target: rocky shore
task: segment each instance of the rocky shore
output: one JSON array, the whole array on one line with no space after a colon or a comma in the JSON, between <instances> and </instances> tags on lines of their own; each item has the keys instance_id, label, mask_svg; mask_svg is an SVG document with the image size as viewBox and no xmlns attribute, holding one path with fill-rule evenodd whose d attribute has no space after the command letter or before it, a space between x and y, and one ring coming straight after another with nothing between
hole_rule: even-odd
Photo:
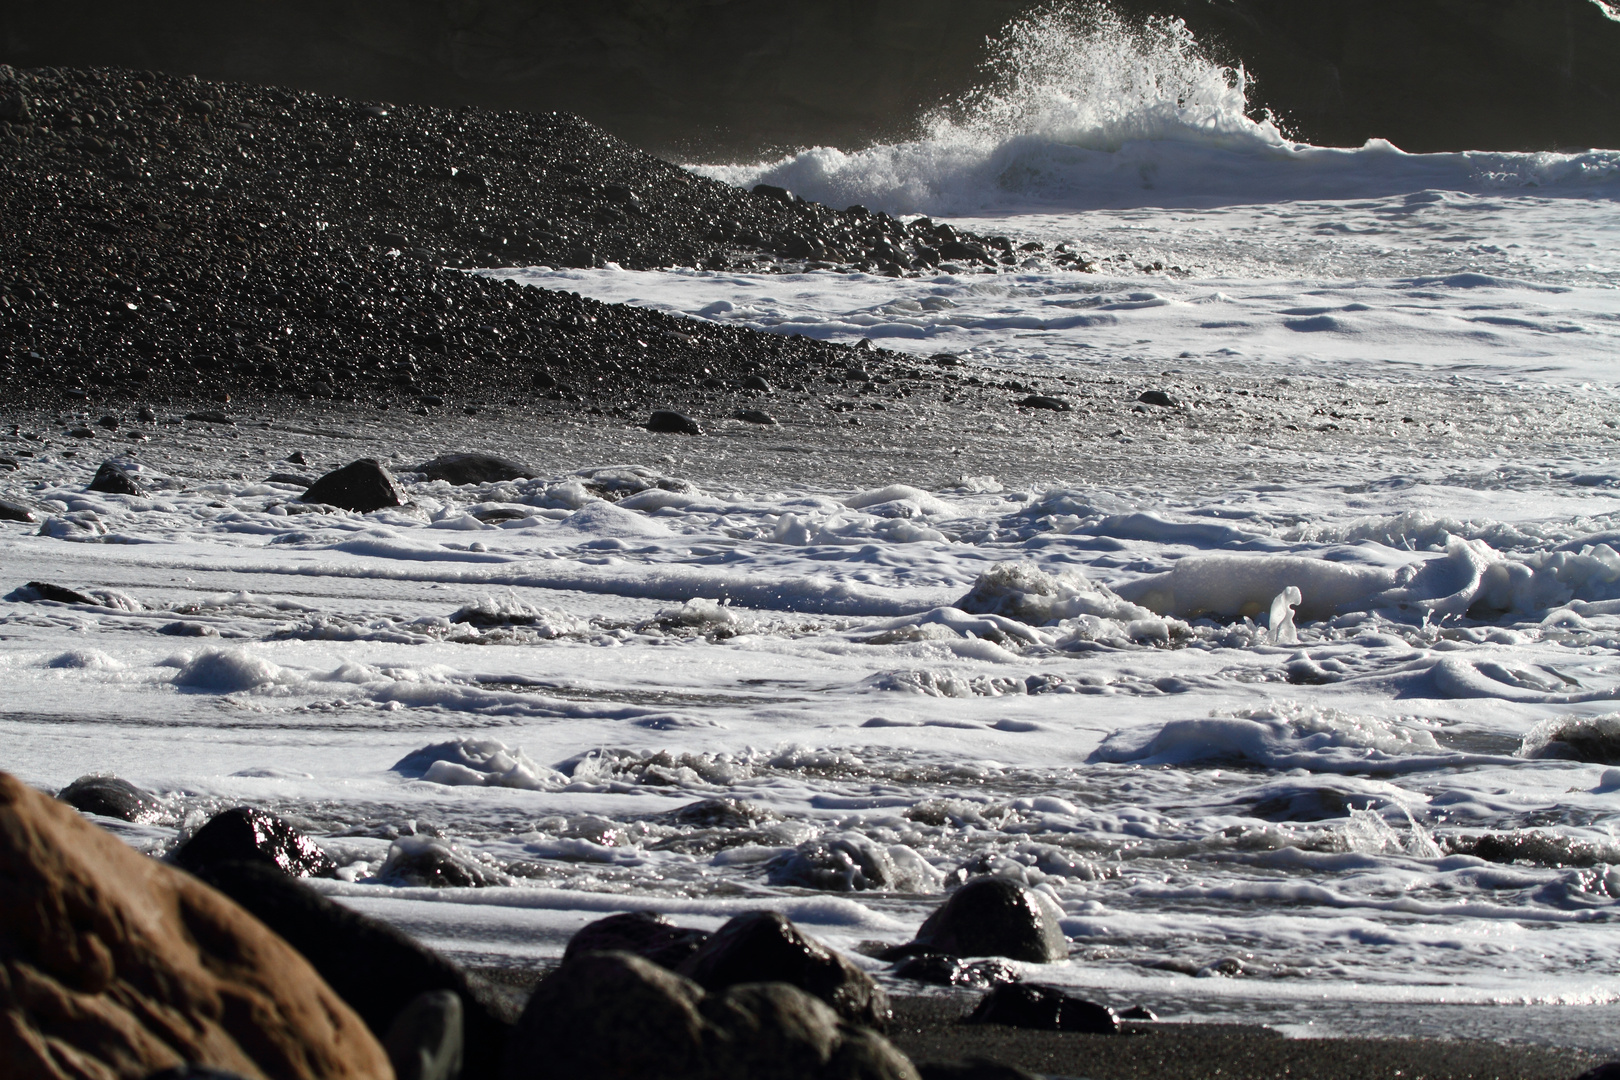
<instances>
[{"instance_id":1,"label":"rocky shore","mask_svg":"<svg viewBox=\"0 0 1620 1080\"><path fill-rule=\"evenodd\" d=\"M0 371L12 406L95 400L142 402L333 398L412 408L496 394L503 400L553 399L604 410L678 399L707 382L736 385L753 375L787 385L858 362L848 347L706 324L477 277L463 269L526 265L714 268L755 271L832 268L901 275L941 267L990 270L1015 260L1010 241L957 233L948 225L810 204L778 188L747 193L663 163L571 115L401 106L122 70L0 68ZM1082 268L1080 255L1064 252L1059 264Z\"/></svg>"},{"instance_id":2,"label":"rocky shore","mask_svg":"<svg viewBox=\"0 0 1620 1080\"><path fill-rule=\"evenodd\" d=\"M1143 1005L1119 1012L1039 982L1038 967L1068 955L1049 900L1005 878L977 877L956 888L912 941L876 957L894 965L887 985L911 983L919 992L894 998L864 965L828 948L773 911L740 914L714 932L680 926L651 912L626 912L590 923L573 936L560 964L494 979L464 971L393 928L339 904L306 884L333 871L319 845L274 815L246 806L223 811L159 860L137 853L92 823L98 818L140 819L151 796L115 777L85 776L52 798L0 774L0 1016L0 1057L23 1076L212 1080L265 1077L424 1080L539 1080L580 1076L723 1080L775 1076L813 1080L1017 1080L1040 1075L1121 1078L1194 1076L1347 1078L1373 1076L1568 1078L1595 1064L1588 1054L1483 1042L1356 1039L1288 1040L1257 1026L1163 1024Z\"/></svg>"}]
</instances>

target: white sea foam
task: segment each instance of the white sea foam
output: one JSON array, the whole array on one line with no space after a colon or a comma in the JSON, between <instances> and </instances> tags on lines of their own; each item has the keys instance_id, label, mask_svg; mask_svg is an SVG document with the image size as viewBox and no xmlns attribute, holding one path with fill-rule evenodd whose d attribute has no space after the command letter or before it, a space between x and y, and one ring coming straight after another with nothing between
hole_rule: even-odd
<instances>
[{"instance_id":1,"label":"white sea foam","mask_svg":"<svg viewBox=\"0 0 1620 1080\"><path fill-rule=\"evenodd\" d=\"M1615 711L1620 689L1620 487L1610 386L1620 333L1614 155L1424 155L1303 147L1243 111L1243 86L1170 23L1135 32L1109 20L1027 23L1009 38L997 80L905 145L810 153L726 175L892 209L990 208L969 227L1043 245L1016 269L896 280L865 275L507 269L502 276L733 325L893 347L946 394L978 379L979 398L881 393L888 412L850 427L831 383L786 400L768 437L717 414L700 440L509 413L454 436L543 465L543 478L464 488L401 476L411 505L374 514L297 514L247 464L300 446L322 462L365 451L402 465L447 450L443 426L372 422L370 411L324 402L319 423L244 420L217 446L159 432L139 450L159 499L103 498L83 491L87 470L46 430L0 492L49 514L45 527L0 524L4 587L55 581L97 604L0 601L0 725L9 770L50 789L108 768L160 793L191 828L222 806L255 801L304 822L341 864L341 880L316 886L472 962L555 959L571 931L600 914L653 907L710 929L739 911L773 906L840 946L908 939L949 886L992 873L1034 885L1061 905L1077 954L1040 978L1162 1004L1170 1016L1321 1006L1404 1034L1441 1001L1546 1003L1519 1031L1593 1038L1579 1008L1613 1002ZM1020 411L1011 381L1068 399L1070 411ZM111 825L146 852L172 845L176 827ZM1059 242L1095 257L1097 274L1058 270L1048 256ZM1173 407L1138 402L1143 389L1173 391Z\"/></svg>"}]
</instances>

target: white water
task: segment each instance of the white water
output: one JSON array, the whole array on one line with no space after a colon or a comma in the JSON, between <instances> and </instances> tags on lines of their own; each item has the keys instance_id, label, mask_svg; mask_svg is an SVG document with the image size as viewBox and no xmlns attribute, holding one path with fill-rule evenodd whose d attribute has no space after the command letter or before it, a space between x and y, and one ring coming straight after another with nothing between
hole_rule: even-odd
<instances>
[{"instance_id":1,"label":"white water","mask_svg":"<svg viewBox=\"0 0 1620 1080\"><path fill-rule=\"evenodd\" d=\"M520 280L781 332L876 343L924 358L949 349L987 380L1012 372L1072 396L1073 413L957 412L888 397L892 426L867 434L792 415L766 436L716 416L701 441L606 425L548 430L521 416L411 433L359 418L158 433L136 453L148 499L86 494L90 450L53 432L3 441L35 452L0 490L42 508L44 525L0 524L0 592L33 579L115 591L113 607L0 601L3 767L48 788L107 770L165 794L171 816L121 833L159 852L218 807L252 801L300 819L344 867L327 890L464 958L490 963L556 957L571 930L607 912L654 906L696 926L772 905L836 944L905 940L960 873L1004 873L1049 891L1065 908L1073 957L1037 973L1115 1002L1334 1030L1511 1034L1615 1048L1613 920L1620 891L1620 763L1559 757L1581 739L1620 751L1620 449L1612 374L1620 329L1616 156L1412 155L1299 147L1242 116L1240 88L1169 28L1110 70L1123 30L1060 24L1024 30L1000 96L968 103L917 143L847 154L824 150L726 176L889 210L976 214L967 227L1090 251L1102 273L1056 271L1039 252L1015 272L900 280L828 273L757 277L696 272L523 271ZM370 515L288 513L296 489L262 482L297 447L321 467L375 452L403 472L412 506ZM541 462L545 479L465 488L413 481L407 467L441 449L500 449ZM450 845L491 884L477 889L417 889L387 876L394 843ZM770 812L753 824L701 829L665 815L695 800L725 796ZM1530 837L1525 860L1496 863L1464 853L1483 835ZM1507 1019L1434 1018L1455 1003L1528 1005ZM1178 410L1132 409L1137 391L1161 385L1179 397ZM1297 643L1270 632L1296 587ZM961 441L983 447L968 474L948 471ZM1105 78L1063 80L1075 50ZM1180 105L1121 95L1164 85Z\"/></svg>"}]
</instances>

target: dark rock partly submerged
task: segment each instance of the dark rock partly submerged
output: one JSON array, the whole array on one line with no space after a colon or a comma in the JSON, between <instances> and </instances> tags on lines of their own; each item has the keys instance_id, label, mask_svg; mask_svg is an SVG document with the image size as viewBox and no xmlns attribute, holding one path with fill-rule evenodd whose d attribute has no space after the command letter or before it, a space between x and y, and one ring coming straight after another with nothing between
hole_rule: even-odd
<instances>
[{"instance_id":1,"label":"dark rock partly submerged","mask_svg":"<svg viewBox=\"0 0 1620 1080\"><path fill-rule=\"evenodd\" d=\"M323 475L301 495L302 502L328 505L361 513L402 505L404 500L396 482L390 473L373 459L361 459Z\"/></svg>"},{"instance_id":2,"label":"dark rock partly submerged","mask_svg":"<svg viewBox=\"0 0 1620 1080\"><path fill-rule=\"evenodd\" d=\"M156 821L164 815L164 806L156 796L125 780L113 776L88 775L80 777L57 793L57 798L84 813L114 818L134 823Z\"/></svg>"},{"instance_id":3,"label":"dark rock partly submerged","mask_svg":"<svg viewBox=\"0 0 1620 1080\"><path fill-rule=\"evenodd\" d=\"M1047 963L1067 957L1068 944L1059 924L1063 911L1043 894L1001 877L980 877L963 884L923 924L912 943L889 951L885 957L896 959L925 954L973 957L999 956L1026 962Z\"/></svg>"},{"instance_id":4,"label":"dark rock partly submerged","mask_svg":"<svg viewBox=\"0 0 1620 1080\"><path fill-rule=\"evenodd\" d=\"M88 490L102 493L135 496L145 495L145 491L123 467L112 461L107 461L102 463L89 485Z\"/></svg>"},{"instance_id":5,"label":"dark rock partly submerged","mask_svg":"<svg viewBox=\"0 0 1620 1080\"><path fill-rule=\"evenodd\" d=\"M9 521L23 523L32 523L37 521L37 517L31 509L21 504L0 498L0 521Z\"/></svg>"},{"instance_id":6,"label":"dark rock partly submerged","mask_svg":"<svg viewBox=\"0 0 1620 1080\"><path fill-rule=\"evenodd\" d=\"M186 870L197 873L214 864L239 861L262 862L294 877L332 876L337 868L335 862L313 841L275 814L254 807L236 807L216 814L173 853L174 862Z\"/></svg>"},{"instance_id":7,"label":"dark rock partly submerged","mask_svg":"<svg viewBox=\"0 0 1620 1080\"><path fill-rule=\"evenodd\" d=\"M700 435L704 433L698 422L686 414L671 410L653 410L645 426L648 431L658 433L672 433L690 435Z\"/></svg>"},{"instance_id":8,"label":"dark rock partly submerged","mask_svg":"<svg viewBox=\"0 0 1620 1080\"><path fill-rule=\"evenodd\" d=\"M431 481L442 480L457 486L489 483L531 478L537 475L536 470L506 458L480 453L452 453L439 456L417 467L415 471L422 473L425 479Z\"/></svg>"}]
</instances>

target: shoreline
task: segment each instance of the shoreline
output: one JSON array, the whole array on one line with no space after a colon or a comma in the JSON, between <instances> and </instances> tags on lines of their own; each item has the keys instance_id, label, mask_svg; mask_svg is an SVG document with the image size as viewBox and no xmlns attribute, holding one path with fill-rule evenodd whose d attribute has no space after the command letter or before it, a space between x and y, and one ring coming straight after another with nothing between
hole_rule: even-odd
<instances>
[{"instance_id":1,"label":"shoreline","mask_svg":"<svg viewBox=\"0 0 1620 1080\"><path fill-rule=\"evenodd\" d=\"M885 1036L919 1066L987 1061L1049 1077L1094 1080L1160 1080L1218 1076L1228 1080L1364 1080L1369 1077L1421 1077L1430 1080L1570 1080L1610 1058L1588 1049L1467 1037L1336 1035L1300 1037L1264 1024L1219 1019L1215 1013L1198 1020L1123 1021L1118 1035L1096 1035L960 1023L980 996L975 991L951 990L909 995L896 993L891 981L887 986L895 1018ZM515 1017L521 1010L530 988L554 966L528 964L515 967L472 966L467 969L487 994L485 1004ZM1483 1011L1504 1006L1472 1006Z\"/></svg>"}]
</instances>

